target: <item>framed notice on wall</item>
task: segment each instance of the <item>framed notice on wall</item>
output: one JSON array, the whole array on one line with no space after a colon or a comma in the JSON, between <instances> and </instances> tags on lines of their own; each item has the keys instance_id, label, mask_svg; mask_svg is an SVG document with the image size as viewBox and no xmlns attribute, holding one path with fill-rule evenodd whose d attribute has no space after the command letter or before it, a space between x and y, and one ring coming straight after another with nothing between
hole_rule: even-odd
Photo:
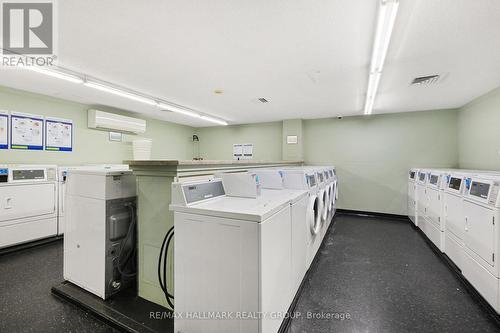
<instances>
[{"instance_id":1,"label":"framed notice on wall","mask_svg":"<svg viewBox=\"0 0 500 333\"><path fill-rule=\"evenodd\" d=\"M35 115L20 113L12 113L10 117L10 149L31 150L43 150L43 117Z\"/></svg>"},{"instance_id":2,"label":"framed notice on wall","mask_svg":"<svg viewBox=\"0 0 500 333\"><path fill-rule=\"evenodd\" d=\"M0 149L8 149L8 140L9 134L8 136L9 131L8 120L8 112L0 110Z\"/></svg>"},{"instance_id":3,"label":"framed notice on wall","mask_svg":"<svg viewBox=\"0 0 500 333\"><path fill-rule=\"evenodd\" d=\"M73 147L72 148L73 140L73 120L54 118L46 118L45 123L45 150L50 151L60 151L71 152Z\"/></svg>"}]
</instances>

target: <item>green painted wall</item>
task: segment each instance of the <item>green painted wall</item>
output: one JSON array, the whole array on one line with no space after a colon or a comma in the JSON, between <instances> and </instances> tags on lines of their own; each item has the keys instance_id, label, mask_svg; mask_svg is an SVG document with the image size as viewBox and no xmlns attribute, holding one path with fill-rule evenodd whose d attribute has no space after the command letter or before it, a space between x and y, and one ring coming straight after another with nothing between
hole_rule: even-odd
<instances>
[{"instance_id":1,"label":"green painted wall","mask_svg":"<svg viewBox=\"0 0 500 333\"><path fill-rule=\"evenodd\" d=\"M339 208L406 215L407 211L407 173L409 168L415 166L442 167L456 167L458 163L457 132L457 110L439 110L427 112L418 112L350 117L346 117L341 120L331 119L308 120L304 122L304 152L306 164L331 164L336 166L339 179Z\"/></svg>"},{"instance_id":2,"label":"green painted wall","mask_svg":"<svg viewBox=\"0 0 500 333\"><path fill-rule=\"evenodd\" d=\"M199 144L201 156L205 159L225 160L232 159L233 153L233 144L237 144L252 143L254 146L253 150L254 160L272 160L277 161L282 160L282 122L272 122L266 123L217 127L198 128L197 132L200 139L200 144Z\"/></svg>"},{"instance_id":3,"label":"green painted wall","mask_svg":"<svg viewBox=\"0 0 500 333\"><path fill-rule=\"evenodd\" d=\"M0 163L15 163L52 164L69 165L87 163L120 163L124 160L132 159L132 151L131 140L140 137L135 135L125 135L122 142L109 142L108 137L108 132L95 130L87 128L87 111L91 106L8 88L0 86L0 110L5 110L30 113L63 118L72 119L74 123L74 152L21 151L11 150L0 150ZM147 120L147 132L141 136L153 139L152 158L192 159L193 154L193 144L190 136L195 132L193 128L162 121L154 120L107 108L98 107L102 110L128 115Z\"/></svg>"},{"instance_id":4,"label":"green painted wall","mask_svg":"<svg viewBox=\"0 0 500 333\"><path fill-rule=\"evenodd\" d=\"M303 128L303 120L299 119L295 119L291 120L283 120L282 129L282 160L303 160L304 158L303 149L304 145ZM297 136L297 144L287 144L287 136Z\"/></svg>"},{"instance_id":5,"label":"green painted wall","mask_svg":"<svg viewBox=\"0 0 500 333\"><path fill-rule=\"evenodd\" d=\"M477 169L500 170L500 87L477 99L466 105L459 110L458 126L459 140L459 164L461 168L472 169Z\"/></svg>"}]
</instances>

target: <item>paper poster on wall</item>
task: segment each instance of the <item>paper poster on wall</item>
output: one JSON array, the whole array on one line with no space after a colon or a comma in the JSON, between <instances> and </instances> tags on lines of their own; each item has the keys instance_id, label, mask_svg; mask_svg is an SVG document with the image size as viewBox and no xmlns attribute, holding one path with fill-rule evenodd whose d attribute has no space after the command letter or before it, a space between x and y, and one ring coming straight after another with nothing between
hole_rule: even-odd
<instances>
[{"instance_id":1,"label":"paper poster on wall","mask_svg":"<svg viewBox=\"0 0 500 333\"><path fill-rule=\"evenodd\" d=\"M45 123L45 150L50 151L63 151L68 152L72 151L73 129L73 120L54 118L46 118Z\"/></svg>"},{"instance_id":2,"label":"paper poster on wall","mask_svg":"<svg viewBox=\"0 0 500 333\"><path fill-rule=\"evenodd\" d=\"M240 144L233 144L233 159L235 160L239 160L243 158L243 146Z\"/></svg>"},{"instance_id":3,"label":"paper poster on wall","mask_svg":"<svg viewBox=\"0 0 500 333\"><path fill-rule=\"evenodd\" d=\"M10 117L10 149L33 150L43 150L43 117L41 116L19 113L12 113Z\"/></svg>"},{"instance_id":4,"label":"paper poster on wall","mask_svg":"<svg viewBox=\"0 0 500 333\"><path fill-rule=\"evenodd\" d=\"M9 112L0 110L0 149L8 149L8 113Z\"/></svg>"},{"instance_id":5,"label":"paper poster on wall","mask_svg":"<svg viewBox=\"0 0 500 333\"><path fill-rule=\"evenodd\" d=\"M253 144L243 144L243 159L252 159L253 157Z\"/></svg>"}]
</instances>

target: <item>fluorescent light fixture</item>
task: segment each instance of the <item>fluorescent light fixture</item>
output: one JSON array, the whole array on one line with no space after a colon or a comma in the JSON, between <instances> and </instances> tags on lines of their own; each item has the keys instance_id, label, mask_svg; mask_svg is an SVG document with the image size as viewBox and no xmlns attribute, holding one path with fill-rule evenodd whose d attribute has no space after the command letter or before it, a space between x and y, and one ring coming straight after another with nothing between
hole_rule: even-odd
<instances>
[{"instance_id":1,"label":"fluorescent light fixture","mask_svg":"<svg viewBox=\"0 0 500 333\"><path fill-rule=\"evenodd\" d=\"M136 101L144 103L150 105L157 105L157 102L151 98L144 97L134 93L128 92L118 88L113 87L109 85L91 81L85 81L84 84L85 86L109 93Z\"/></svg>"},{"instance_id":2,"label":"fluorescent light fixture","mask_svg":"<svg viewBox=\"0 0 500 333\"><path fill-rule=\"evenodd\" d=\"M65 80L74 83L80 84L84 82L84 80L78 76L54 70L36 66L25 66L22 68L28 69L35 72L53 77Z\"/></svg>"},{"instance_id":3,"label":"fluorescent light fixture","mask_svg":"<svg viewBox=\"0 0 500 333\"><path fill-rule=\"evenodd\" d=\"M196 118L200 118L202 116L201 115L195 112L184 109L171 105L164 103L158 103L158 108L159 108L177 113L192 117Z\"/></svg>"},{"instance_id":4,"label":"fluorescent light fixture","mask_svg":"<svg viewBox=\"0 0 500 333\"><path fill-rule=\"evenodd\" d=\"M383 68L391 37L395 21L399 6L398 0L382 0L381 4L379 8L376 31L374 44L372 54L370 72L381 72Z\"/></svg>"},{"instance_id":5,"label":"fluorescent light fixture","mask_svg":"<svg viewBox=\"0 0 500 333\"><path fill-rule=\"evenodd\" d=\"M202 115L193 111L191 111L172 105L171 105L164 103L158 103L158 108L164 109L170 111L188 116L205 120L206 121L214 123L225 126L229 124L225 121L215 118L208 116Z\"/></svg>"},{"instance_id":6,"label":"fluorescent light fixture","mask_svg":"<svg viewBox=\"0 0 500 333\"><path fill-rule=\"evenodd\" d=\"M381 72L378 72L370 74L367 92L367 97L366 97L364 113L366 115L370 115L372 112L376 94L380 80L381 76Z\"/></svg>"},{"instance_id":7,"label":"fluorescent light fixture","mask_svg":"<svg viewBox=\"0 0 500 333\"><path fill-rule=\"evenodd\" d=\"M218 119L207 116L201 116L200 118L207 121L217 124L221 125L226 126L229 124L225 121Z\"/></svg>"},{"instance_id":8,"label":"fluorescent light fixture","mask_svg":"<svg viewBox=\"0 0 500 333\"><path fill-rule=\"evenodd\" d=\"M366 98L364 112L365 116L372 114L373 107L376 95L389 45L395 21L399 6L398 0L381 0L378 14L375 37L370 66L370 73Z\"/></svg>"}]
</instances>

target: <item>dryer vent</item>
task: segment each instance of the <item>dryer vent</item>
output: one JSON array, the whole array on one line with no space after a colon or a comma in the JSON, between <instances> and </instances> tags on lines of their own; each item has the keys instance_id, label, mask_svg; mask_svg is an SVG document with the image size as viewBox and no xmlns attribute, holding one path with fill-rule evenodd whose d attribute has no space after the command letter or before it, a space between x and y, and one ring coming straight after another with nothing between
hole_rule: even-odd
<instances>
[{"instance_id":1,"label":"dryer vent","mask_svg":"<svg viewBox=\"0 0 500 333\"><path fill-rule=\"evenodd\" d=\"M413 79L410 85L429 85L439 83L440 75L435 74L437 75L429 75L425 76L417 77Z\"/></svg>"}]
</instances>

